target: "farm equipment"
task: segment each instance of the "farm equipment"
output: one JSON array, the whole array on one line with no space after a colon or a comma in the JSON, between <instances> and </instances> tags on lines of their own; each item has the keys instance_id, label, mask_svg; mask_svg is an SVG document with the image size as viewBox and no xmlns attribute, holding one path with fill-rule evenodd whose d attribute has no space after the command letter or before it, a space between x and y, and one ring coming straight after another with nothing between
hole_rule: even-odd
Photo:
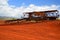
<instances>
[{"instance_id":1,"label":"farm equipment","mask_svg":"<svg viewBox=\"0 0 60 40\"><path fill-rule=\"evenodd\" d=\"M47 10L49 11L45 11L35 12L26 12L24 16L27 14L28 14L28 17L26 18L13 20L6 20L5 23L16 23L14 22L18 23L21 23L23 20L27 22L28 21L36 21L37 22L43 20L57 20L55 19L59 17L58 12L58 10Z\"/></svg>"},{"instance_id":2,"label":"farm equipment","mask_svg":"<svg viewBox=\"0 0 60 40\"><path fill-rule=\"evenodd\" d=\"M36 12L31 12L25 13L29 15L28 18L30 21L33 20L37 21L44 20L57 20L55 19L59 17L58 12L58 10L48 10L50 11L46 11Z\"/></svg>"}]
</instances>

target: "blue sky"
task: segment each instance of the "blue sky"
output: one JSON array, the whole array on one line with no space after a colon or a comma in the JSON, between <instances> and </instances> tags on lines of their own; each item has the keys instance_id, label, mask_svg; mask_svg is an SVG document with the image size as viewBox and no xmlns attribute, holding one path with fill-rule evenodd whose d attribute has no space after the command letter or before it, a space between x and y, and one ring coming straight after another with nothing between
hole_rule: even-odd
<instances>
[{"instance_id":1,"label":"blue sky","mask_svg":"<svg viewBox=\"0 0 60 40\"><path fill-rule=\"evenodd\" d=\"M12 16L12 17L20 17L23 16L23 13L25 13L25 12L33 12L33 11L59 10L59 12L60 12L60 0L0 0L0 16ZM60 14L60 13L59 14Z\"/></svg>"},{"instance_id":2,"label":"blue sky","mask_svg":"<svg viewBox=\"0 0 60 40\"><path fill-rule=\"evenodd\" d=\"M10 0L8 1L9 5L13 5L17 7L22 6L20 5L30 6L28 5L32 4L39 6L48 5L54 5L52 4L56 5L60 5L60 0Z\"/></svg>"}]
</instances>

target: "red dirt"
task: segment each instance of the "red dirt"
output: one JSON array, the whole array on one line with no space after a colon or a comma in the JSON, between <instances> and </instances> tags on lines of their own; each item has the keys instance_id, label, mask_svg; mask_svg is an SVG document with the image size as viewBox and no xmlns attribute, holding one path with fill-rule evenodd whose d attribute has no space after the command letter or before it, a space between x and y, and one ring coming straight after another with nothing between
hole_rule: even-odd
<instances>
[{"instance_id":1,"label":"red dirt","mask_svg":"<svg viewBox=\"0 0 60 40\"><path fill-rule=\"evenodd\" d=\"M33 23L27 24L23 24L9 25L4 25L6 26L2 25L0 27L0 40L60 40L60 21L43 21L45 22L37 23Z\"/></svg>"}]
</instances>

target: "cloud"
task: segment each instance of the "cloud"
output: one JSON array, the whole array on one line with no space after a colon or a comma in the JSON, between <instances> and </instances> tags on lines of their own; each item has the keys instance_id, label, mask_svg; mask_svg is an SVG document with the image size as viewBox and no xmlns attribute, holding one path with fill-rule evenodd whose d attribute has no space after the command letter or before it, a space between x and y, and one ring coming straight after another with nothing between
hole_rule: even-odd
<instances>
[{"instance_id":1,"label":"cloud","mask_svg":"<svg viewBox=\"0 0 60 40\"><path fill-rule=\"evenodd\" d=\"M60 5L52 5L48 6L48 5L41 6L37 6L33 4L30 4L30 5L26 7L24 5L26 4L22 3L25 4L19 7L13 6L14 5L9 5L8 2L10 0L0 0L0 16L8 16L17 17L21 18L21 15L22 17L24 12L28 12L39 11L52 10L57 10L55 9L59 10L60 6Z\"/></svg>"},{"instance_id":2,"label":"cloud","mask_svg":"<svg viewBox=\"0 0 60 40\"><path fill-rule=\"evenodd\" d=\"M55 10L59 8L60 6L56 5L46 6L48 5L42 6L37 6L33 4L30 4L28 8L30 10L36 11L40 11L51 10Z\"/></svg>"}]
</instances>

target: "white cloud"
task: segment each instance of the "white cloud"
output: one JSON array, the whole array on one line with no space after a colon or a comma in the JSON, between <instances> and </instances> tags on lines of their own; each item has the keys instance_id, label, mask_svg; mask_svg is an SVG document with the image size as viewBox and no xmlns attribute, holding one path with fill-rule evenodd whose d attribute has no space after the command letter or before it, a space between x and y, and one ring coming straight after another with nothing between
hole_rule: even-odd
<instances>
[{"instance_id":1,"label":"white cloud","mask_svg":"<svg viewBox=\"0 0 60 40\"><path fill-rule=\"evenodd\" d=\"M26 12L39 11L52 10L59 9L60 5L53 5L49 6L47 5L41 6L37 6L33 4L30 4L30 5L26 7L23 5L19 7L14 7L16 6L10 5L8 4L8 0L0 0L0 16L8 16L19 17L23 16L23 13ZM24 4L24 3L23 2L23 4Z\"/></svg>"},{"instance_id":2,"label":"white cloud","mask_svg":"<svg viewBox=\"0 0 60 40\"><path fill-rule=\"evenodd\" d=\"M7 6L8 4L8 2L7 4L8 0L0 0L0 6Z\"/></svg>"}]
</instances>

